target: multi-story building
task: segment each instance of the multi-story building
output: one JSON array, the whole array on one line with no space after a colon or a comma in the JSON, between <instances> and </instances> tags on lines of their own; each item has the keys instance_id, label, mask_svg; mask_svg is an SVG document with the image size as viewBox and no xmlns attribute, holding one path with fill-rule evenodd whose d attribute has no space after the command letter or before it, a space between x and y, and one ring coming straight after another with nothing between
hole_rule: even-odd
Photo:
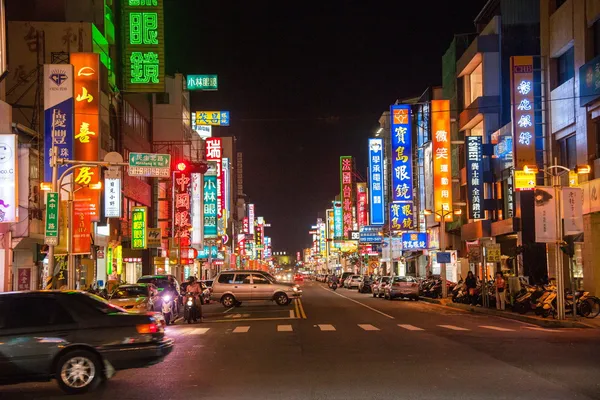
<instances>
[{"instance_id":1,"label":"multi-story building","mask_svg":"<svg viewBox=\"0 0 600 400\"><path fill-rule=\"evenodd\" d=\"M544 75L548 83L544 88L544 96L548 100L544 115L548 129L546 166L555 164L555 160L562 166L572 169L579 165L591 165L591 170L587 177L581 174L579 178L583 192L583 243L576 243L573 271L578 284L586 290L600 294L600 200L597 194L600 189L600 0L543 0L539 2L541 52ZM550 275L555 274L553 248L549 247L548 257L550 262ZM569 283L568 268L565 268L565 281ZM570 265L565 258L563 265ZM565 177L562 185L568 185Z\"/></svg>"}]
</instances>

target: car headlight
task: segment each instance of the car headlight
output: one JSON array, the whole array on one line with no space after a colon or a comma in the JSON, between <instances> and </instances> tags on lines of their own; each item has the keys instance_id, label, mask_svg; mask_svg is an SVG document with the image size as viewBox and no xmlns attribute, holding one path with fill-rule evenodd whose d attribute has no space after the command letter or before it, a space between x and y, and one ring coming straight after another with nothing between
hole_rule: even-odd
<instances>
[{"instance_id":1,"label":"car headlight","mask_svg":"<svg viewBox=\"0 0 600 400\"><path fill-rule=\"evenodd\" d=\"M292 290L297 292L298 291L298 287L293 287Z\"/></svg>"}]
</instances>

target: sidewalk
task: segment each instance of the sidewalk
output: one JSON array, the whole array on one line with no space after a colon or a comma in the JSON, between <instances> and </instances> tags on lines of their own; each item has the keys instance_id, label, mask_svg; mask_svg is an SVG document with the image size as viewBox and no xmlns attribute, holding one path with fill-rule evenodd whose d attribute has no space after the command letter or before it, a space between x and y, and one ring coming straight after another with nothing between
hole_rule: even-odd
<instances>
[{"instance_id":1,"label":"sidewalk","mask_svg":"<svg viewBox=\"0 0 600 400\"><path fill-rule=\"evenodd\" d=\"M436 304L452 308L460 309L468 312L491 315L520 321L537 325L542 327L553 328L593 328L600 329L600 316L594 319L589 319L580 317L576 320L569 318L563 322L550 317L544 318L530 314L523 315L510 311L500 311L495 309L468 305L466 304L454 303L449 299L433 299L425 297L420 297L420 300L430 303Z\"/></svg>"}]
</instances>

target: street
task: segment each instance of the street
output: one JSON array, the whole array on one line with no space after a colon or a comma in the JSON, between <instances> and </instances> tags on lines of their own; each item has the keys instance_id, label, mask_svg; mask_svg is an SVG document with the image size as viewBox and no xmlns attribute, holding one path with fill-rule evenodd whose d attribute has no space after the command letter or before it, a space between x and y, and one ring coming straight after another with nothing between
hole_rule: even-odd
<instances>
[{"instance_id":1,"label":"street","mask_svg":"<svg viewBox=\"0 0 600 400\"><path fill-rule=\"evenodd\" d=\"M179 323L166 329L176 342L176 349L164 362L146 369L122 371L98 390L81 397L88 399L321 399L523 399L600 399L600 347L598 331L593 329L545 329L515 321L483 315L476 315L421 302L396 300L392 302L341 288L333 292L320 283L308 281L302 285L304 292L301 302L283 308L271 303L244 304L238 308L226 310L219 303L204 307L207 323L191 325ZM0 399L44 399L65 398L54 382L0 387Z\"/></svg>"}]
</instances>

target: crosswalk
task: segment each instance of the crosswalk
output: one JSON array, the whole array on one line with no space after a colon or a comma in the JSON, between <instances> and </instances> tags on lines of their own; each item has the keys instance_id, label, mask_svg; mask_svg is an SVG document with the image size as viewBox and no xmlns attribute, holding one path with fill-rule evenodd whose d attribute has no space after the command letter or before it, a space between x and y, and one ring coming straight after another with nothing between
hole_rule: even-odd
<instances>
[{"instance_id":1,"label":"crosswalk","mask_svg":"<svg viewBox=\"0 0 600 400\"><path fill-rule=\"evenodd\" d=\"M489 325L482 325L468 328L455 325L442 324L429 327L421 327L410 324L397 324L396 326L402 330L412 332L431 332L436 331L457 332L470 332L478 330L512 333L523 330L517 328L511 328ZM172 326L167 328L167 334L177 336L184 336L205 335L209 332L221 331L221 326L211 327ZM312 326L321 332L333 332L346 331L350 328L347 324L340 328L332 324L317 324ZM232 328L225 328L227 332L235 334L251 333L251 326L245 325L240 325ZM376 332L389 329L365 323L363 324L356 324L357 328L363 331L370 332ZM296 328L290 324L279 324L270 329L280 333L293 332ZM523 326L522 328L532 331L547 332L553 333L564 332L564 330L552 329L529 326ZM260 327L261 331L264 331L264 327Z\"/></svg>"}]
</instances>

